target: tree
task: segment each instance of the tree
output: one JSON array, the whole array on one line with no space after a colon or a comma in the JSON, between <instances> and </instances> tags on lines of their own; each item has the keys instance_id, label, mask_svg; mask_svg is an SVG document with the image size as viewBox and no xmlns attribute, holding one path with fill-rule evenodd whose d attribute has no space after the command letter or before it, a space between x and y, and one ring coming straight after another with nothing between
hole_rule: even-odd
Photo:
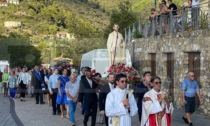
<instances>
[{"instance_id":1,"label":"tree","mask_svg":"<svg viewBox=\"0 0 210 126\"><path fill-rule=\"evenodd\" d=\"M118 5L119 10L115 9L116 10L112 10L111 16L110 19L110 23L105 32L104 36L107 38L108 34L113 30L112 28L114 23L118 23L120 27L119 32L121 32L123 35L125 28L126 28L132 25L132 24L137 22L138 21L138 17L131 9L131 2L130 4L129 0L125 0L125 1L120 2L119 7Z\"/></svg>"},{"instance_id":2,"label":"tree","mask_svg":"<svg viewBox=\"0 0 210 126\"><path fill-rule=\"evenodd\" d=\"M29 38L22 36L16 33L9 33L11 34L7 37L1 37L0 40L1 45L0 54L0 59L4 60L8 60L10 62L10 66L12 67L19 66L23 66L25 65L29 67L32 67L38 64L38 66L41 62L40 61L41 54L40 56L40 51L35 48L37 47L32 46L30 43Z\"/></svg>"}]
</instances>

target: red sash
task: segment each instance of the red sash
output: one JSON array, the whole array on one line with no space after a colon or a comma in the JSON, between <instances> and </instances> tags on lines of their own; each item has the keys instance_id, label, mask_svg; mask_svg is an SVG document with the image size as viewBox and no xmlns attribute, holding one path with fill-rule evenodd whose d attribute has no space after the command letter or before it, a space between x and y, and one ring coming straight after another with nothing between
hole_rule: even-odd
<instances>
[{"instance_id":1,"label":"red sash","mask_svg":"<svg viewBox=\"0 0 210 126\"><path fill-rule=\"evenodd\" d=\"M170 126L171 122L171 114L170 113L166 113L167 126Z\"/></svg>"},{"instance_id":2,"label":"red sash","mask_svg":"<svg viewBox=\"0 0 210 126\"><path fill-rule=\"evenodd\" d=\"M149 117L149 126L157 126L156 123L156 114L150 114Z\"/></svg>"},{"instance_id":3,"label":"red sash","mask_svg":"<svg viewBox=\"0 0 210 126\"><path fill-rule=\"evenodd\" d=\"M157 114L150 114L149 117L149 126L157 126L157 124L156 120ZM166 116L167 126L170 126L171 122L171 114L170 113L166 113Z\"/></svg>"}]
</instances>

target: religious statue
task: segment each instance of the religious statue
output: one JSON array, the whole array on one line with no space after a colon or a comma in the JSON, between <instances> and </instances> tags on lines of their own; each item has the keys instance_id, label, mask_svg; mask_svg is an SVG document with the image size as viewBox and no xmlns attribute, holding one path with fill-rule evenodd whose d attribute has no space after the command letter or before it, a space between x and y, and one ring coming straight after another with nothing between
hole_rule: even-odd
<instances>
[{"instance_id":1,"label":"religious statue","mask_svg":"<svg viewBox=\"0 0 210 126\"><path fill-rule=\"evenodd\" d=\"M113 30L115 30L111 33L109 35L107 43L107 47L109 58L109 66L113 65L111 64L121 63L125 61L125 45L122 34L118 32L119 26L118 24L114 24L113 26Z\"/></svg>"}]
</instances>

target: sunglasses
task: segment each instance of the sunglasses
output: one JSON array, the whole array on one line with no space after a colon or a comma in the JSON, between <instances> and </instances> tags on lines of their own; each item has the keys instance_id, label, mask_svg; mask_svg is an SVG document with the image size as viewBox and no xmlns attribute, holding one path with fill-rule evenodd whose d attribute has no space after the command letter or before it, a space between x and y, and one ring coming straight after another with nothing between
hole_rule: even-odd
<instances>
[{"instance_id":1,"label":"sunglasses","mask_svg":"<svg viewBox=\"0 0 210 126\"><path fill-rule=\"evenodd\" d=\"M161 84L161 82L154 82L156 85Z\"/></svg>"},{"instance_id":2,"label":"sunglasses","mask_svg":"<svg viewBox=\"0 0 210 126\"><path fill-rule=\"evenodd\" d=\"M125 80L119 81L122 83L127 83L127 80L123 81Z\"/></svg>"}]
</instances>

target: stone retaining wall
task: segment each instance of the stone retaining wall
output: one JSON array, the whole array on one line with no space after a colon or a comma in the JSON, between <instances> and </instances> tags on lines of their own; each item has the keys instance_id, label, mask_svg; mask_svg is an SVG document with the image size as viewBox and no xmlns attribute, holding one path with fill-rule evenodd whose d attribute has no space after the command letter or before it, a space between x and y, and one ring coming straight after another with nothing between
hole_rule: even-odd
<instances>
[{"instance_id":1,"label":"stone retaining wall","mask_svg":"<svg viewBox=\"0 0 210 126\"><path fill-rule=\"evenodd\" d=\"M188 71L188 52L200 52L200 68L195 68L200 70L200 76L201 96L204 100L204 104L201 107L202 112L206 114L210 114L210 57L210 30L203 30L201 31L187 32L181 33L171 34L153 37L137 39L133 42L127 43L126 48L129 49L135 67L142 73L145 71L151 70L151 58L150 54L155 52L156 56L156 74L161 77L162 81L165 82L167 75L167 53L174 53L174 78L173 76L174 82L174 103L177 108L181 108L181 94L180 87L181 83L187 75ZM164 82L163 84L163 89L165 87Z\"/></svg>"}]
</instances>

